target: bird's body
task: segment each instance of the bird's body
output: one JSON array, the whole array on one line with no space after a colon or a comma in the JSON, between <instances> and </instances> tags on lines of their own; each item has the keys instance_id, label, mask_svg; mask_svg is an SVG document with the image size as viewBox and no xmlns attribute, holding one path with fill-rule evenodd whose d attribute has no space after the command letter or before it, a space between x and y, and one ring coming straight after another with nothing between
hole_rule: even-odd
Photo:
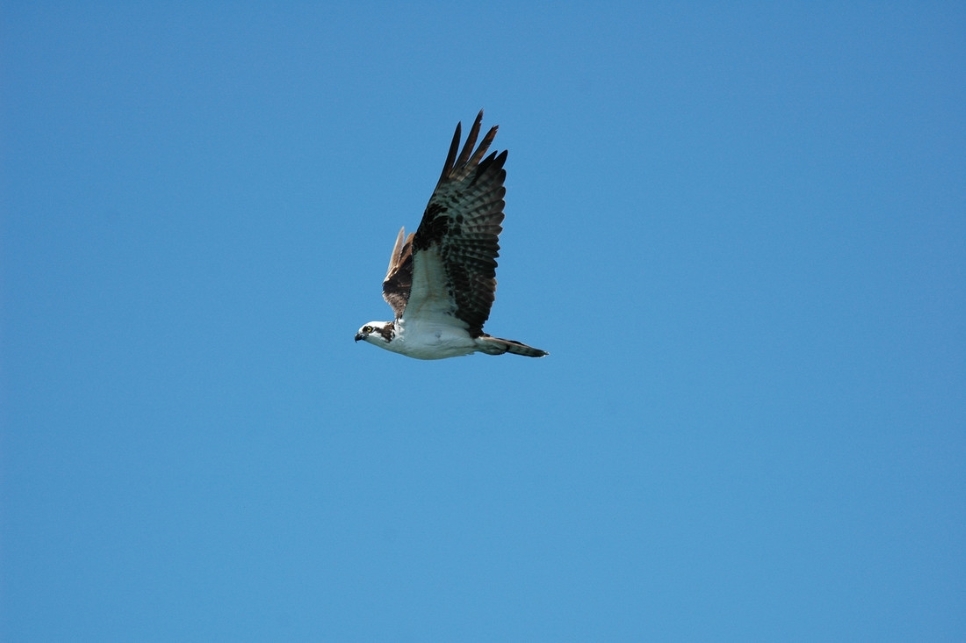
<instances>
[{"instance_id":1,"label":"bird's body","mask_svg":"<svg viewBox=\"0 0 966 643\"><path fill-rule=\"evenodd\" d=\"M402 320L397 320L392 324L393 336L391 341L386 342L380 341L379 345L385 349L418 359L440 359L471 354L477 350L476 341L463 329L451 324L429 321L406 322Z\"/></svg>"},{"instance_id":2,"label":"bird's body","mask_svg":"<svg viewBox=\"0 0 966 643\"><path fill-rule=\"evenodd\" d=\"M535 357L545 356L546 352L515 341L492 337L482 332L495 296L498 237L502 229L506 151L483 158L498 129L492 127L474 152L482 118L481 110L458 157L461 128L458 124L440 179L415 234L406 237L404 229L399 232L383 284L383 295L396 314L393 322L371 322L360 329L355 338L403 355L420 359L440 359L482 352L489 354L511 353Z\"/></svg>"}]
</instances>

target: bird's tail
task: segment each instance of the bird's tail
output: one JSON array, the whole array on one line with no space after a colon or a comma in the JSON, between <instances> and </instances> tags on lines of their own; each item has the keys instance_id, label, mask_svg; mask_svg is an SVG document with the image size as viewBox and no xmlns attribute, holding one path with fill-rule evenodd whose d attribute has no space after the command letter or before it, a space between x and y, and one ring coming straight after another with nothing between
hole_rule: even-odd
<instances>
[{"instance_id":1,"label":"bird's tail","mask_svg":"<svg viewBox=\"0 0 966 643\"><path fill-rule=\"evenodd\" d=\"M514 340L504 339L485 335L476 338L477 349L482 352L492 355L500 355L508 352L514 354L532 357L542 357L548 355L549 353L540 349L535 348Z\"/></svg>"}]
</instances>

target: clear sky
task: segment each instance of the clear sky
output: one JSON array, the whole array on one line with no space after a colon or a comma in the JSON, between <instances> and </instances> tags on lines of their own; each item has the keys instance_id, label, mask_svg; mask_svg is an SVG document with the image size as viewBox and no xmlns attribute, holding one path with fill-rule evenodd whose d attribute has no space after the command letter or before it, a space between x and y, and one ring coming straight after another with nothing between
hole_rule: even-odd
<instances>
[{"instance_id":1,"label":"clear sky","mask_svg":"<svg viewBox=\"0 0 966 643\"><path fill-rule=\"evenodd\" d=\"M966 13L963 3L648 4L544 3L325 4L320 3L5 3L0 11L0 383L0 639L7 641L960 641L966 639ZM546 359L478 355L436 362L415 361L351 340L362 323L391 317L379 288L398 227L414 229L438 177L456 121L470 122L480 108L500 130L494 149L510 149L497 300L486 330L551 351Z\"/></svg>"}]
</instances>

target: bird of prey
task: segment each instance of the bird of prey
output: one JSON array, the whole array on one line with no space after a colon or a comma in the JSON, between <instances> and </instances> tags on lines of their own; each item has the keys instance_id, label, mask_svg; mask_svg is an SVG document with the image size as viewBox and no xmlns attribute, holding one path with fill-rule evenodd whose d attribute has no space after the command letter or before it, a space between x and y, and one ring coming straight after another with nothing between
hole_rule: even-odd
<instances>
[{"instance_id":1,"label":"bird of prey","mask_svg":"<svg viewBox=\"0 0 966 643\"><path fill-rule=\"evenodd\" d=\"M494 337L482 332L495 297L496 282L495 275L504 210L506 151L484 157L497 132L497 126L491 128L474 151L483 115L480 111L460 152L461 124L457 126L440 178L426 208L418 229L407 237L403 227L398 234L383 284L383 296L396 315L393 321L369 322L358 331L354 338L409 357L428 360L462 356L477 352L495 355L510 353L531 357L542 357L549 353L516 341Z\"/></svg>"}]
</instances>

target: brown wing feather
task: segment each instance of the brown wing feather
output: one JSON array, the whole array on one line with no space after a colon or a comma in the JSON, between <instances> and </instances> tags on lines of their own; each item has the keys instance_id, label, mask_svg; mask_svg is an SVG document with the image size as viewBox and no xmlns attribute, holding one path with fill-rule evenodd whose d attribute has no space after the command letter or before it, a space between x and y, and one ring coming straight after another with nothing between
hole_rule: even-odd
<instances>
[{"instance_id":1,"label":"brown wing feather","mask_svg":"<svg viewBox=\"0 0 966 643\"><path fill-rule=\"evenodd\" d=\"M412 262L419 264L421 253L435 253L445 270L446 290L452 303L451 310L453 315L464 322L472 337L480 336L495 297L496 282L495 275L499 250L498 237L502 229L506 173L503 168L508 152L494 153L483 159L497 132L497 127L490 128L474 153L483 115L482 110L475 120L460 154L456 157L461 131L458 125L439 181L411 243ZM427 293L412 293L409 300L433 296ZM424 255L424 261L430 261L429 255Z\"/></svg>"},{"instance_id":2,"label":"brown wing feather","mask_svg":"<svg viewBox=\"0 0 966 643\"><path fill-rule=\"evenodd\" d=\"M408 302L412 284L412 244L414 235L405 236L405 228L402 228L399 233L392 252L387 272L383 284L383 297L392 308L397 319L402 316Z\"/></svg>"}]
</instances>

